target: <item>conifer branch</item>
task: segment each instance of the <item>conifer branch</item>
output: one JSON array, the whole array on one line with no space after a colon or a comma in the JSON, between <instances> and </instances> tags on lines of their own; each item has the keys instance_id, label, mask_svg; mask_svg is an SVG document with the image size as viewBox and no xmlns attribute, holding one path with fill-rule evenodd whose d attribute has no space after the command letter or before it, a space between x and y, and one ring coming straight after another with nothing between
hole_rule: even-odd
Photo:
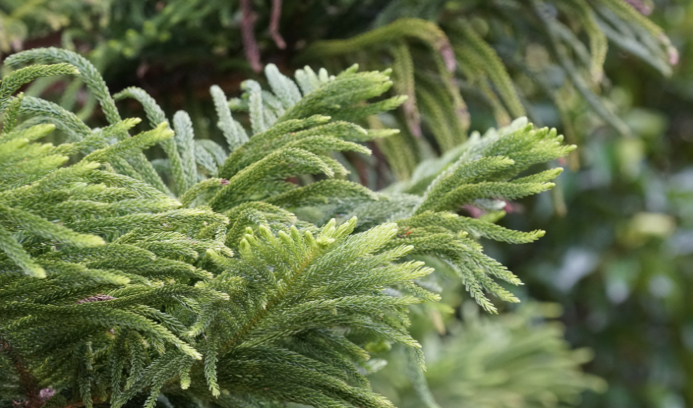
<instances>
[{"instance_id":1,"label":"conifer branch","mask_svg":"<svg viewBox=\"0 0 693 408\"><path fill-rule=\"evenodd\" d=\"M404 98L393 97L369 104L391 87L390 72L357 72L356 66L335 76L305 68L292 80L270 65L265 70L271 90L263 90L257 82L245 82L245 105L229 101L219 88L212 88L221 130L227 138L230 154L212 140L194 140L190 117L181 111L175 114L172 131L160 106L141 90L130 88L116 97L134 97L142 103L154 129L126 137L139 119L116 119L110 126L94 131L70 113L40 99L23 98L27 114L50 118L73 135L73 141L57 146L37 141L55 129L51 125L22 126L0 136L0 155L10 166L0 165L0 328L32 351L26 366L39 384L51 384L81 400L67 405L91 407L102 400L118 408L139 395L148 395L144 407L153 408L159 396L186 396L216 404L238 404L242 401L287 402L328 406L391 407L390 403L367 388L367 345L373 342L397 343L410 349L419 372L424 369L421 348L407 331L409 306L439 299L420 282L433 271L411 256L432 255L447 263L475 299L490 312L496 310L486 292L513 303L518 300L495 280L521 284L517 277L485 254L473 238L482 237L515 243L532 242L543 232L524 233L454 214L464 204L491 208L500 201L549 189L559 169L516 177L530 166L560 157L571 150L554 131L520 123L473 138L418 182L422 197L407 192L375 193L355 183L333 177L348 172L331 154L338 151L371 152L359 143L397 134L389 129L366 129L353 122L403 104ZM73 61L107 107L113 100L89 66L67 51L35 50L12 61ZM165 171L172 173L179 199L171 197L161 178L152 179L141 150L158 143L168 143ZM248 108L252 137L231 116L230 106ZM288 178L324 174L327 179L297 186ZM27 171L16 171L16 162Z\"/></svg>"}]
</instances>

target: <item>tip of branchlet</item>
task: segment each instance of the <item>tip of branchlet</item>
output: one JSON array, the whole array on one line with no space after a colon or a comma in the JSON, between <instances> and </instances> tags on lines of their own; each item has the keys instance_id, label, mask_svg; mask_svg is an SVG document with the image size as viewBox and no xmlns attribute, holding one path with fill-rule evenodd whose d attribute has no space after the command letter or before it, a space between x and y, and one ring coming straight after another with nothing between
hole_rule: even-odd
<instances>
[{"instance_id":1,"label":"tip of branchlet","mask_svg":"<svg viewBox=\"0 0 693 408\"><path fill-rule=\"evenodd\" d=\"M164 122L159 123L156 128L157 129L163 130L168 128L169 125L168 122L164 121Z\"/></svg>"},{"instance_id":2,"label":"tip of branchlet","mask_svg":"<svg viewBox=\"0 0 693 408\"><path fill-rule=\"evenodd\" d=\"M246 238L243 238L239 243L239 249L242 251L246 251L250 250L250 244Z\"/></svg>"},{"instance_id":3,"label":"tip of branchlet","mask_svg":"<svg viewBox=\"0 0 693 408\"><path fill-rule=\"evenodd\" d=\"M316 124L329 122L331 120L331 116L327 115L323 115L315 114L317 115L313 115L309 118L312 122Z\"/></svg>"},{"instance_id":4,"label":"tip of branchlet","mask_svg":"<svg viewBox=\"0 0 693 408\"><path fill-rule=\"evenodd\" d=\"M31 129L35 129L39 131L40 132L45 132L46 134L52 132L57 127L53 124L39 124L29 128Z\"/></svg>"},{"instance_id":5,"label":"tip of branchlet","mask_svg":"<svg viewBox=\"0 0 693 408\"><path fill-rule=\"evenodd\" d=\"M142 122L142 119L140 118L135 117L133 118L127 118L123 120L123 124L127 127L129 128L133 127L138 124Z\"/></svg>"},{"instance_id":6,"label":"tip of branchlet","mask_svg":"<svg viewBox=\"0 0 693 408\"><path fill-rule=\"evenodd\" d=\"M45 271L42 267L38 266L34 266L25 271L28 275L36 278L43 279L47 276Z\"/></svg>"},{"instance_id":7,"label":"tip of branchlet","mask_svg":"<svg viewBox=\"0 0 693 408\"><path fill-rule=\"evenodd\" d=\"M678 50L674 47L669 45L668 50L669 64L673 66L678 64L680 56Z\"/></svg>"},{"instance_id":8,"label":"tip of branchlet","mask_svg":"<svg viewBox=\"0 0 693 408\"><path fill-rule=\"evenodd\" d=\"M392 136L400 133L400 129L372 129L367 132L371 138L384 138Z\"/></svg>"},{"instance_id":9,"label":"tip of branchlet","mask_svg":"<svg viewBox=\"0 0 693 408\"><path fill-rule=\"evenodd\" d=\"M336 224L336 220L337 219L333 218L328 221L328 222L323 228L323 233L330 233L334 231L335 229Z\"/></svg>"},{"instance_id":10,"label":"tip of branchlet","mask_svg":"<svg viewBox=\"0 0 693 408\"><path fill-rule=\"evenodd\" d=\"M85 246L89 247L102 246L106 244L105 240L101 237L93 235L89 235L85 236L81 243Z\"/></svg>"},{"instance_id":11,"label":"tip of branchlet","mask_svg":"<svg viewBox=\"0 0 693 408\"><path fill-rule=\"evenodd\" d=\"M305 231L304 236L304 238L307 244L311 247L316 248L318 245L318 243L310 231Z\"/></svg>"},{"instance_id":12,"label":"tip of branchlet","mask_svg":"<svg viewBox=\"0 0 693 408\"><path fill-rule=\"evenodd\" d=\"M324 236L320 236L316 241L319 245L324 246L322 247L327 246L335 242L336 240L333 238Z\"/></svg>"},{"instance_id":13,"label":"tip of branchlet","mask_svg":"<svg viewBox=\"0 0 693 408\"><path fill-rule=\"evenodd\" d=\"M260 234L264 237L264 238L269 239L273 237L273 235L271 231L268 227L264 225L260 225L258 229Z\"/></svg>"},{"instance_id":14,"label":"tip of branchlet","mask_svg":"<svg viewBox=\"0 0 693 408\"><path fill-rule=\"evenodd\" d=\"M355 63L357 64L354 64L345 70L344 73L353 73L357 72L359 68L359 64Z\"/></svg>"}]
</instances>

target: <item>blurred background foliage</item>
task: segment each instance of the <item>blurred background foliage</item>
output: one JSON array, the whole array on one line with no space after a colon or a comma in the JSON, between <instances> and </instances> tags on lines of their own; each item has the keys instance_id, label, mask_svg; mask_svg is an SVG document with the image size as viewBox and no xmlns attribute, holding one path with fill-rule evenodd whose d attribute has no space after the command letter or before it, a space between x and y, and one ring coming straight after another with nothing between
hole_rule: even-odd
<instances>
[{"instance_id":1,"label":"blurred background foliage","mask_svg":"<svg viewBox=\"0 0 693 408\"><path fill-rule=\"evenodd\" d=\"M523 278L527 285L518 291L525 302L496 316L481 316L463 301L461 288L445 284L445 305L414 310L412 330L425 346L430 365L427 375L433 397L441 407L547 407L573 405L588 407L693 407L693 306L686 300L693 281L693 2L686 0L430 0L310 0L304 1L252 0L0 0L0 51L5 56L21 49L57 45L83 53L101 70L112 91L138 85L157 98L168 113L183 107L193 114L197 134L218 138L208 87L217 83L230 95L238 95L242 78L253 77L261 65L272 62L288 73L306 64L335 72L357 61L366 70L393 67L395 82L392 92L410 95L410 101L394 115L372 118L371 126L399 126L401 134L374 147L375 157L339 157L352 166L352 178L377 189L397 180L401 191L417 192L410 180L419 163L429 170L433 159L454 149L471 131L509 124L512 119L526 114L536 124L556 127L581 148L565 163L568 167L553 194L509 204L501 224L520 230L545 229L549 235L533 245L514 246L483 242L493 256ZM374 386L402 407L434 404L406 368L407 359L385 345L375 345L391 363L373 377ZM78 81L45 79L24 90L28 94L52 95L63 106L95 122L102 120L93 100ZM460 211L478 217L484 210L468 207ZM243 100L231 100L233 108L243 109Z\"/></svg>"},{"instance_id":2,"label":"blurred background foliage","mask_svg":"<svg viewBox=\"0 0 693 408\"><path fill-rule=\"evenodd\" d=\"M693 308L688 300L693 281L693 130L693 3L686 1L657 1L651 18L662 26L681 56L672 78L663 78L645 64L622 52L611 52L604 70L612 82L610 102L632 131L633 137L623 138L598 122L588 110L576 108L575 120L582 134L580 170L563 174L562 188L568 213L564 217L556 215L549 200L527 205L526 214L505 220L516 227L548 228L550 236L531 248L499 248L498 256L504 258L512 269L528 279L526 288L529 297L560 302L567 309L563 319L567 327L567 338L572 344L589 347L595 351L596 357L587 367L588 371L599 374L610 383L606 395L585 402L585 406L693 407Z\"/></svg>"},{"instance_id":3,"label":"blurred background foliage","mask_svg":"<svg viewBox=\"0 0 693 408\"><path fill-rule=\"evenodd\" d=\"M494 316L485 315L476 304L466 300L459 309L461 318L447 322L447 336L438 336L435 330L423 331L418 327L426 354L428 370L426 375L431 395L441 408L494 408L571 406L581 404L581 395L586 389L602 393L607 386L602 379L581 373L579 367L593 358L592 352L585 348L573 350L563 338L564 326L553 319L561 316L561 307L556 304L528 302L515 312ZM422 407L420 396L408 373L410 369L402 349L388 359L389 364L370 379L375 389L388 397L398 408Z\"/></svg>"}]
</instances>

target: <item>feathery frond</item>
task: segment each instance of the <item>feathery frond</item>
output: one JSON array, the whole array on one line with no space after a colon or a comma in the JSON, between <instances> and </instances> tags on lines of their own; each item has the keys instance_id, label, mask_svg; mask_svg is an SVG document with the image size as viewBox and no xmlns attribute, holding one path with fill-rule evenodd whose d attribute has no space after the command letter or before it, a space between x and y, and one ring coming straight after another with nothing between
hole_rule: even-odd
<instances>
[{"instance_id":1,"label":"feathery frond","mask_svg":"<svg viewBox=\"0 0 693 408\"><path fill-rule=\"evenodd\" d=\"M401 96L369 103L392 86L388 72L358 72L355 67L333 77L306 69L296 73L300 86L270 65L266 71L272 92L248 81L244 95L251 120L252 137L232 118L229 106L242 106L214 90L220 128L226 133L229 151L209 140L195 140L188 114L175 113L172 130L162 109L142 89L128 88L114 98L134 97L141 103L153 129L128 137L139 119L123 119L94 67L70 52L48 48L14 55L11 64L35 61L78 64L80 74L101 102L111 126L93 130L73 114L41 99L16 97L26 113L71 131L71 142L55 145L37 142L56 126L22 121L0 137L0 337L3 353L22 358L13 366L0 362L0 376L12 379L13 388L0 390L0 398L39 403L38 385L59 391L67 404L80 402L88 407L107 402L117 408L137 399L150 408L163 396L226 406L244 406L246 401L271 404L286 402L339 407L388 407L392 405L367 387L369 343L398 343L411 349L419 370L424 369L420 347L407 333L409 305L439 299L420 281L433 271L412 257L422 254L434 255L451 264L474 297L488 310L495 310L482 291L486 290L509 302L516 299L493 281L492 277L517 284L520 280L484 253L471 237L482 236L510 242L530 242L542 233L522 233L454 214L459 205L532 194L550 187L555 171L515 178L532 164L552 159L570 151L553 132L525 126L469 141L462 156L432 182L425 195L376 193L341 178L348 170L331 155L338 151L371 152L361 143L397 133L389 130L367 130L353 122L402 104ZM169 156L162 180L141 151L158 143ZM318 182L295 184L292 177L321 176ZM14 98L4 108L14 122ZM173 181L175 189L162 184L165 178Z\"/></svg>"}]
</instances>

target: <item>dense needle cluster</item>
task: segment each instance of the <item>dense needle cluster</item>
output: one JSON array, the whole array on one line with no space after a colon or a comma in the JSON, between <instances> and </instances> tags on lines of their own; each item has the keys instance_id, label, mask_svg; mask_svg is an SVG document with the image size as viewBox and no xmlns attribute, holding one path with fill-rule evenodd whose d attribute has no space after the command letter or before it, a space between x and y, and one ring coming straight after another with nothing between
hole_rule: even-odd
<instances>
[{"instance_id":1,"label":"dense needle cluster","mask_svg":"<svg viewBox=\"0 0 693 408\"><path fill-rule=\"evenodd\" d=\"M554 131L521 125L468 140L451 161L418 182L424 194L408 190L375 193L342 177L348 171L332 154L339 151L370 152L361 142L391 136L395 130L367 130L357 124L370 116L399 106L405 98L398 96L365 103L390 89L389 72L357 72L356 66L335 76L308 68L297 71L295 83L270 64L265 71L271 92L252 81L245 81L243 98L228 100L218 87L211 88L226 146L195 138L189 115L179 110L170 123L162 109L141 89L129 88L112 97L99 73L87 60L69 51L51 48L25 51L5 59L10 67L29 65L5 76L0 87L0 104L5 116L0 143L0 378L0 401L27 406L156 406L282 406L286 401L323 407L386 407L392 404L370 390L366 376L370 371L368 345L386 342L409 347L422 367L420 347L407 331L409 305L438 300L425 281L433 269L417 258L421 254L449 263L474 298L487 310L496 310L484 292L509 301L517 300L494 279L518 284L520 280L484 253L474 238L483 237L510 242L530 242L544 233L511 231L485 220L456 215L464 203L493 211L504 201L548 190L559 169L519 175L533 165L561 157L571 150ZM44 75L77 75L99 102L109 125L92 129L74 114L49 101L13 94L24 84ZM151 129L131 135L140 118L122 119L113 99L136 98L144 107ZM150 161L142 151L160 144L168 158ZM250 130L234 120L231 108L249 111ZM296 176L315 175L315 183L295 183ZM54 133L61 144L40 142Z\"/></svg>"}]
</instances>

